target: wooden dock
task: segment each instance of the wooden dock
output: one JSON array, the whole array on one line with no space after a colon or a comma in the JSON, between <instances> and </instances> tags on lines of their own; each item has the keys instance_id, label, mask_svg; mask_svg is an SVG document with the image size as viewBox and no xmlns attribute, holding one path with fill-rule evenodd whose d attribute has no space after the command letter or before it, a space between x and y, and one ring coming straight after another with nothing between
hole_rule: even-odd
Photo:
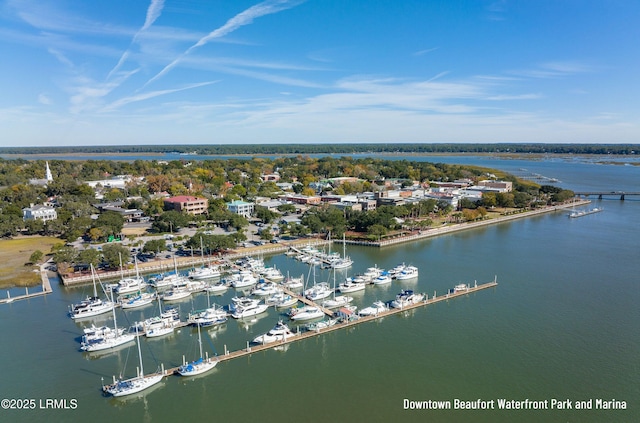
<instances>
[{"instance_id":1,"label":"wooden dock","mask_svg":"<svg viewBox=\"0 0 640 423\"><path fill-rule=\"evenodd\" d=\"M226 350L226 346L223 354L217 357L219 361L226 361L246 356L254 353L271 349L331 332L352 327L359 324L377 320L387 316L393 315L425 306L461 297L471 293L495 287L498 285L496 280L490 282L470 287L465 290L452 292L439 296L435 295L429 299L425 294L425 299L417 303L401 308L392 308L388 310L372 316L362 316L353 320L336 324L326 328L310 331L302 332L285 340L264 345L250 345L248 341L246 348L230 352ZM164 377L177 373L178 367L168 369L164 370ZM311 302L315 307L319 305Z\"/></svg>"},{"instance_id":2,"label":"wooden dock","mask_svg":"<svg viewBox=\"0 0 640 423\"><path fill-rule=\"evenodd\" d=\"M52 289L49 278L47 272L45 268L46 263L40 266L40 272L42 283L42 290L30 293L28 287L25 287L25 294L17 296L11 297L9 292L7 290L7 297L0 300L0 304L5 304L20 300L38 297L48 294L52 293Z\"/></svg>"}]
</instances>

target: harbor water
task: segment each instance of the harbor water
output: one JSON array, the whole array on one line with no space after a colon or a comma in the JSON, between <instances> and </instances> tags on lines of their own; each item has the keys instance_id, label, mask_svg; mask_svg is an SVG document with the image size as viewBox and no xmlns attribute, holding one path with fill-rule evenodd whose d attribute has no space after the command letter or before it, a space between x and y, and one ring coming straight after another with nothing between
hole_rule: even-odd
<instances>
[{"instance_id":1,"label":"harbor water","mask_svg":"<svg viewBox=\"0 0 640 423\"><path fill-rule=\"evenodd\" d=\"M76 323L66 315L68 305L91 293L92 287L63 288L54 278L52 295L0 305L1 360L3 364L1 422L166 422L175 421L278 422L295 418L307 422L345 421L520 422L631 422L640 420L640 197L606 197L591 203L604 211L571 220L561 211L380 249L348 245L347 250L355 265L337 274L337 281L375 265L388 270L401 262L419 267L419 280L371 286L361 293L350 294L360 309L378 300L391 300L403 288L440 295L459 283L489 282L497 276L497 287L290 344L282 349L268 350L218 364L214 370L196 378L169 377L146 393L124 399L102 397L101 382L110 382L113 375L135 376L138 359L136 344L98 356L79 352L81 330L92 323L113 325L110 314ZM523 169L560 180L559 186L576 190L640 191L640 167L567 160L497 160L489 158L436 158L429 160L481 165L514 172ZM269 330L283 316L271 307L267 313L241 321L231 320L216 328L203 330L203 349L211 354L246 348L247 341ZM197 331L187 326L167 338L140 339L145 372L154 372L161 362L167 369L198 357ZM284 255L265 257L265 262L288 274L314 280L309 266ZM119 327L157 314L157 305L136 310L116 311ZM201 294L179 303L183 320L189 311L207 306L207 295ZM500 410L500 399L525 404L525 400L540 402L540 409ZM208 298L212 302L226 306L238 292L230 288L225 294ZM333 283L332 274L317 268L314 279ZM7 409L5 399L28 401L21 409Z\"/></svg>"}]
</instances>

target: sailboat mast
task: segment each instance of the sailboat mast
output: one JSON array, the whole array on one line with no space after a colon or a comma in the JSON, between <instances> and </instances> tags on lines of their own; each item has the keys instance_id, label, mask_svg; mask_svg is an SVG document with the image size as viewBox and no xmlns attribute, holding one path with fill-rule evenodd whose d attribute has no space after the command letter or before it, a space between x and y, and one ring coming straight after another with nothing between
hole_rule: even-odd
<instances>
[{"instance_id":1,"label":"sailboat mast","mask_svg":"<svg viewBox=\"0 0 640 423\"><path fill-rule=\"evenodd\" d=\"M140 378L142 379L144 378L144 374L142 357L141 353L140 342L138 334L138 329L136 325L136 339L138 351L139 358L140 372Z\"/></svg>"}]
</instances>

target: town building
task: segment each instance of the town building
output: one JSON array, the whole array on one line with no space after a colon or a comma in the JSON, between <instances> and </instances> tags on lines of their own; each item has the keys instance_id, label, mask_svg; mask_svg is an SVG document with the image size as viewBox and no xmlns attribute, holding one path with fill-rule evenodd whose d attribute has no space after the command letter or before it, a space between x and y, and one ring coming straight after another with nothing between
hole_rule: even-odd
<instances>
[{"instance_id":1,"label":"town building","mask_svg":"<svg viewBox=\"0 0 640 423\"><path fill-rule=\"evenodd\" d=\"M194 215L206 214L208 210L208 198L203 198L183 195L164 199L164 209L167 211L173 210Z\"/></svg>"},{"instance_id":2,"label":"town building","mask_svg":"<svg viewBox=\"0 0 640 423\"><path fill-rule=\"evenodd\" d=\"M23 220L37 220L48 221L57 219L57 212L53 207L45 205L33 205L33 203L30 207L22 209L23 213Z\"/></svg>"},{"instance_id":3,"label":"town building","mask_svg":"<svg viewBox=\"0 0 640 423\"><path fill-rule=\"evenodd\" d=\"M235 200L226 204L229 211L247 218L251 217L253 215L255 208L255 204L251 202L247 202L239 200Z\"/></svg>"}]
</instances>

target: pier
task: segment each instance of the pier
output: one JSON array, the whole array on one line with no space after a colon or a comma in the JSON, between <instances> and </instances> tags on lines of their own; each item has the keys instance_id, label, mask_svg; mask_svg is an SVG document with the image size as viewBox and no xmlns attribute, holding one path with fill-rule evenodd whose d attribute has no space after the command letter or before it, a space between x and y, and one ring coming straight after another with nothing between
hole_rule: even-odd
<instances>
[{"instance_id":1,"label":"pier","mask_svg":"<svg viewBox=\"0 0 640 423\"><path fill-rule=\"evenodd\" d=\"M25 287L25 294L11 297L9 291L7 291L7 297L0 300L0 304L5 304L10 303L15 301L38 297L46 295L52 293L52 289L46 268L46 262L40 266L40 272L42 283L42 289L43 290L29 293L29 287Z\"/></svg>"},{"instance_id":2,"label":"pier","mask_svg":"<svg viewBox=\"0 0 640 423\"><path fill-rule=\"evenodd\" d=\"M468 294L498 286L496 278L494 281L466 288L465 290L450 292L439 296L435 295L429 299L426 295L423 301L400 308L392 308L376 315L368 316L361 316L354 320L342 322L326 328L303 332L279 342L259 345L252 345L247 342L247 347L242 349L230 352L226 348L226 344L224 353L216 358L221 362L243 357L254 353L271 349L335 331L352 327L356 325L377 320L389 316L398 314L407 311L464 296ZM164 370L164 376L169 376L177 373L178 367L175 367ZM319 306L312 302L317 307Z\"/></svg>"}]
</instances>

